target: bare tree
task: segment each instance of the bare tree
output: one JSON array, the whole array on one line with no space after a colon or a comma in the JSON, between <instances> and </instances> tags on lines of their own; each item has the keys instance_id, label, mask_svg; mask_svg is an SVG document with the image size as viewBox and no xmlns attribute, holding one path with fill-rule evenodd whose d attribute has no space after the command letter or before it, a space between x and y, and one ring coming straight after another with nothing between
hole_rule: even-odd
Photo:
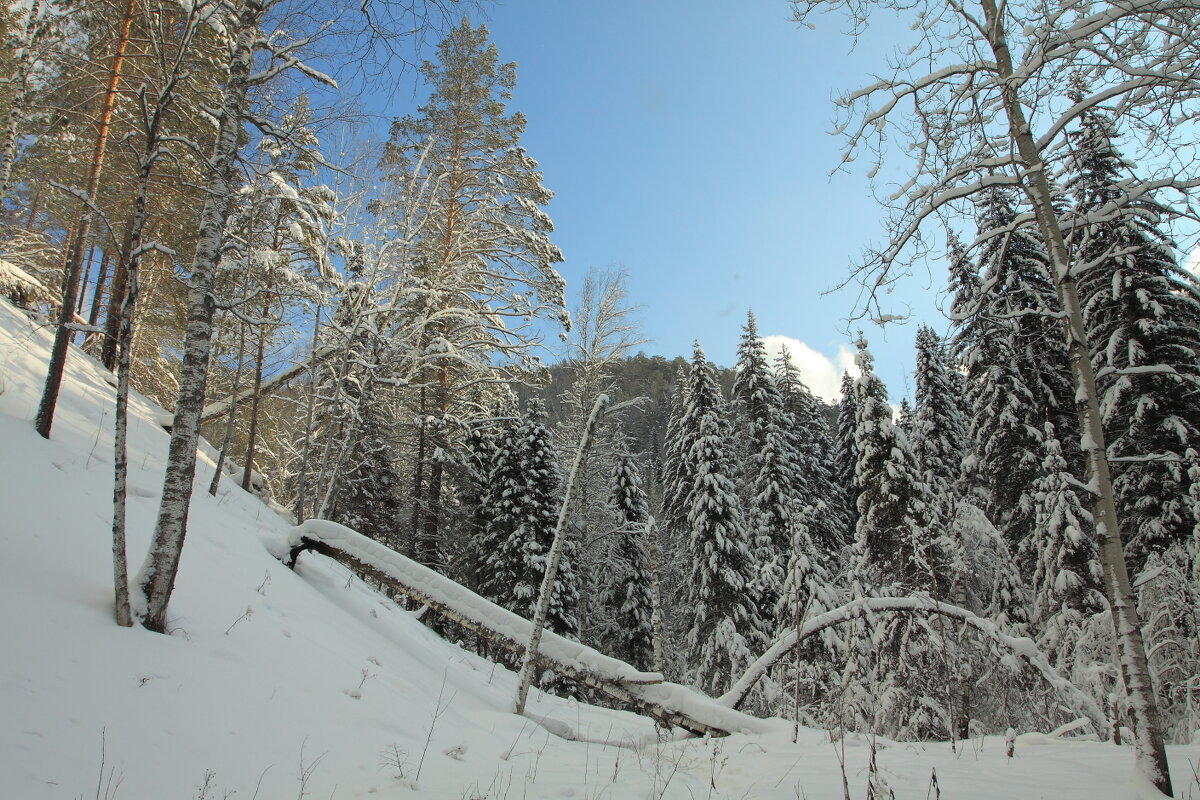
<instances>
[{"instance_id":1,"label":"bare tree","mask_svg":"<svg viewBox=\"0 0 1200 800\"><path fill-rule=\"evenodd\" d=\"M1111 606L1123 677L1133 715L1139 767L1160 791L1170 795L1171 785L1141 631L1124 558L1092 367L1072 264L1048 175L1050 159L1064 140L1066 127L1088 109L1103 108L1123 125L1146 132L1149 161L1163 166L1161 174L1134 184L1100 215L1113 215L1147 192L1170 187L1185 193L1197 185L1173 159L1173 143L1194 134L1195 101L1200 94L1197 71L1200 18L1193 3L1132 0L1108 4L935 0L867 2L860 0L800 0L794 4L797 21L808 22L832 7L847 12L853 33L862 32L872 9L912 17L915 42L909 50L899 49L878 81L841 99L848 142L844 162L868 151L881 164L893 136L909 144L910 174L884 201L891 208L887 244L867 257L853 275L864 283L866 313L883 322L889 318L880 306L881 290L904 275L909 265L927 252L921 231L933 220L953 218L970 198L989 187L1012 186L1023 190L1032 211L1016 218L1010 227L1035 224L1049 252L1058 308L1047 310L1060 320L1070 357L1083 450L1087 457L1107 593ZM1063 101L1072 75L1098 89L1074 102ZM979 242L1006 231L981 233Z\"/></svg>"}]
</instances>

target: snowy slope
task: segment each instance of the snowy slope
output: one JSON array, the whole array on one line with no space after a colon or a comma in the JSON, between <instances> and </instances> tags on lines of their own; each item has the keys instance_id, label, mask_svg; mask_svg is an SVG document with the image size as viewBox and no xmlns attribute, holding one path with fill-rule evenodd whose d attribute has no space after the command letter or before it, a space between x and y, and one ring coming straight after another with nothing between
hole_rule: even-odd
<instances>
[{"instance_id":1,"label":"snowy slope","mask_svg":"<svg viewBox=\"0 0 1200 800\"><path fill-rule=\"evenodd\" d=\"M285 522L227 480L215 500L202 490L195 501L171 616L171 637L118 628L111 620L111 375L73 350L51 441L39 439L32 427L50 336L0 300L0 610L0 798L294 798L417 797L440 798L843 798L838 755L822 731L802 731L797 746L782 732L705 741L656 736L653 726L639 717L548 697L535 698L531 711L540 722L512 715L513 674L441 640L406 613L321 556L307 555L293 574L270 555L290 533ZM1132 798L1132 756L1124 747L1022 737L1010 762L1000 739L986 738L952 750L948 743L886 745L878 757L882 773L899 798L926 798L935 768L942 798ZM131 434L130 569L139 567L156 507L167 437L152 421L163 410L135 397ZM864 798L868 746L855 737L844 748L851 796ZM1188 797L1192 761L1200 765L1200 747L1171 749L1179 796ZM207 487L213 460L202 457L198 485Z\"/></svg>"}]
</instances>

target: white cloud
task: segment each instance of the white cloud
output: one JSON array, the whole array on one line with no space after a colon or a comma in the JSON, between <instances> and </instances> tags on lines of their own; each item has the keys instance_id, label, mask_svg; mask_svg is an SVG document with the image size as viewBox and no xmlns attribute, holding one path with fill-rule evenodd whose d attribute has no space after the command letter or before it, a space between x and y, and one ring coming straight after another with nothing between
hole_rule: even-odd
<instances>
[{"instance_id":1,"label":"white cloud","mask_svg":"<svg viewBox=\"0 0 1200 800\"><path fill-rule=\"evenodd\" d=\"M782 346L786 346L790 354L792 362L800 372L802 380L814 394L827 402L839 402L841 394L841 380L843 372L848 372L856 378L860 373L854 362L854 352L847 346L840 346L835 358L828 357L799 340L781 335L770 335L762 337L767 351L772 360L777 357Z\"/></svg>"}]
</instances>

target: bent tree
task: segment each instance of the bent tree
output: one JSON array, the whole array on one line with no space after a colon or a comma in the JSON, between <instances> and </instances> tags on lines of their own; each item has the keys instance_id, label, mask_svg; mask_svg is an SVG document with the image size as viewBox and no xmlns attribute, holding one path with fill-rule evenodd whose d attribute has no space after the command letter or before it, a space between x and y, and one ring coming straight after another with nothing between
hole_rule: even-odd
<instances>
[{"instance_id":1,"label":"bent tree","mask_svg":"<svg viewBox=\"0 0 1200 800\"><path fill-rule=\"evenodd\" d=\"M796 21L811 22L828 9L846 12L854 35L865 31L870 11L882 9L911 21L912 47L897 49L881 79L840 99L847 139L844 162L869 152L880 164L893 137L906 143L907 176L884 200L890 211L886 244L868 255L853 274L867 286L866 312L882 320L879 291L905 274L912 261L927 252L923 232L932 222L964 215L970 201L982 192L1003 185L1022 190L1032 211L1018 215L1005 230L981 232L976 245L1022 226L1035 225L1049 254L1058 307L1045 310L1059 320L1069 355L1083 451L1086 455L1096 526L1121 669L1132 712L1139 770L1164 794L1171 795L1171 785L1141 631L1124 556L1097 395L1073 267L1048 170L1052 157L1064 143L1066 128L1091 109L1103 109L1121 126L1147 134L1139 162L1165 165L1161 174L1143 175L1096 215L1116 217L1146 193L1175 189L1185 198L1200 181L1178 175L1178 165L1171 163L1176 143L1195 136L1190 122L1200 90L1195 43L1200 30L1194 3L1133 0L1110 4L927 0L796 0ZM1095 89L1068 102L1070 80Z\"/></svg>"}]
</instances>

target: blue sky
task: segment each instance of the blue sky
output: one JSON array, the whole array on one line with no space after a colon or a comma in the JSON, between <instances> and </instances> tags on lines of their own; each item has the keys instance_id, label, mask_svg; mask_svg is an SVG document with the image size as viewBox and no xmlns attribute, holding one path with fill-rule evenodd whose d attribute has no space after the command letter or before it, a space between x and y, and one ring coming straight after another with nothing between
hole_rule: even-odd
<instances>
[{"instance_id":1,"label":"blue sky","mask_svg":"<svg viewBox=\"0 0 1200 800\"><path fill-rule=\"evenodd\" d=\"M518 63L518 84L510 107L525 112L529 123L522 143L542 167L546 185L557 193L548 210L566 259L561 272L576 288L588 267L625 266L651 354L688 354L696 337L715 362L730 365L747 308L754 308L762 335L787 336L836 361L832 365L811 352L801 368L810 367L810 383L826 383L840 373L839 349L849 347L846 318L855 311L857 289L822 295L846 277L849 265L867 243L879 238L881 214L862 171L828 177L839 158L840 139L831 135L834 93L868 82L868 70L881 65L881 42L861 42L855 52L835 21L814 31L792 24L788 4L779 0L553 2L549 0L510 0L488 4L472 18L487 24L503 60ZM864 327L893 400L911 392L913 322L885 329L861 321L850 328ZM947 326L934 303L944 281L944 266L933 264L934 275L907 279L886 310L928 320L940 332Z\"/></svg>"}]
</instances>

